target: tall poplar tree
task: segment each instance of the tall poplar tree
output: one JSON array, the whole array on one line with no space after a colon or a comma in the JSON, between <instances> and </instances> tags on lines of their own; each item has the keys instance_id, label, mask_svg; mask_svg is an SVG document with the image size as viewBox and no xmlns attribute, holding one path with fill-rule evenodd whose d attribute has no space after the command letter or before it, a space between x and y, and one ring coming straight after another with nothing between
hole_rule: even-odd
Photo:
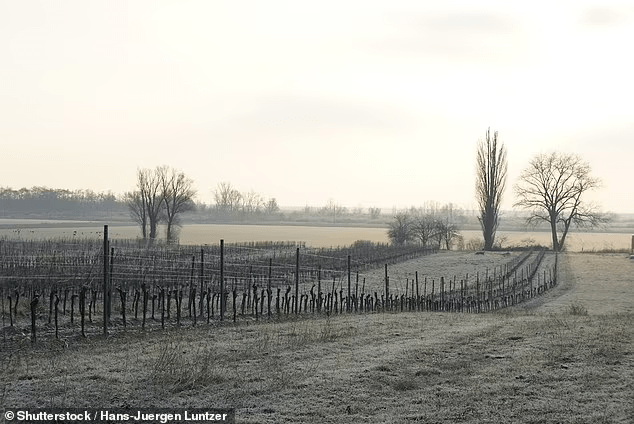
<instances>
[{"instance_id":1,"label":"tall poplar tree","mask_svg":"<svg viewBox=\"0 0 634 424\"><path fill-rule=\"evenodd\" d=\"M485 139L478 141L476 171L476 197L479 209L479 220L482 230L484 241L484 250L491 250L494 245L496 232L499 224L500 206L506 183L507 171L507 157L506 150L503 144L498 142L498 131L494 132L492 137L490 127L486 133Z\"/></svg>"}]
</instances>

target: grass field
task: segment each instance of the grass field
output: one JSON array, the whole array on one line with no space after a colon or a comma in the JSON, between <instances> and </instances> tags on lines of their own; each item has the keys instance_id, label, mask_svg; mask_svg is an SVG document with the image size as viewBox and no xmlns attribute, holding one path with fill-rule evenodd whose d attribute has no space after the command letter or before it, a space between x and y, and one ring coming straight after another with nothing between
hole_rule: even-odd
<instances>
[{"instance_id":1,"label":"grass field","mask_svg":"<svg viewBox=\"0 0 634 424\"><path fill-rule=\"evenodd\" d=\"M348 315L293 320L156 331L120 333L106 340L99 337L44 340L32 348L26 337L20 351L1 354L0 382L2 405L9 407L235 407L237 423L262 423L631 423L634 416L634 262L623 255L565 254L561 260L559 285L538 299L500 312L483 314L419 313ZM392 270L420 268L420 263L405 262ZM445 256L438 255L439 262L450 263Z\"/></svg>"}]
</instances>

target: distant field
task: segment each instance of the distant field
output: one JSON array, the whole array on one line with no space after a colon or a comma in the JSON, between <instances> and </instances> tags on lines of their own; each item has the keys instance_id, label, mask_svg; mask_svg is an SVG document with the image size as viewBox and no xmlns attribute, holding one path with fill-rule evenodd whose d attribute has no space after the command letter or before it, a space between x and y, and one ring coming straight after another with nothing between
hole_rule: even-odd
<instances>
[{"instance_id":1,"label":"distant field","mask_svg":"<svg viewBox=\"0 0 634 424\"><path fill-rule=\"evenodd\" d=\"M307 226L190 224L183 227L180 236L180 243L185 244L218 244L222 238L228 243L259 241L300 241L314 247L332 247L349 245L358 240L366 240L385 243L389 242L385 228ZM13 225L7 220L0 220L0 236L19 237L24 239L62 237L101 237L103 233L103 225L94 226L94 223L73 221L58 223L51 221L44 222L36 220L31 225L25 220L19 220ZM631 245L631 233L603 233L577 232L569 234L567 244L569 251L595 251L607 249L628 249ZM548 247L551 243L550 232L500 231L497 235L498 240L503 241L503 246L514 246L539 243ZM139 228L133 225L109 225L110 238L140 238ZM481 231L461 231L465 241L481 239Z\"/></svg>"}]
</instances>

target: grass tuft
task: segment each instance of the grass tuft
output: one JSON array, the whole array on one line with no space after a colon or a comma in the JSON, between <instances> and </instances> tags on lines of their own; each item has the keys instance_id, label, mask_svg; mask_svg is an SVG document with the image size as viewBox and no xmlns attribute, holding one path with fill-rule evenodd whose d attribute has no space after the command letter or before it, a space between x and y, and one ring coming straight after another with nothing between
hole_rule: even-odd
<instances>
[{"instance_id":1,"label":"grass tuft","mask_svg":"<svg viewBox=\"0 0 634 424\"><path fill-rule=\"evenodd\" d=\"M587 309L583 304L574 302L576 303L569 304L571 305L568 308L568 312L570 315L581 316L586 316L588 315L588 311Z\"/></svg>"},{"instance_id":2,"label":"grass tuft","mask_svg":"<svg viewBox=\"0 0 634 424\"><path fill-rule=\"evenodd\" d=\"M180 343L168 342L160 348L159 354L153 363L151 375L151 380L160 385L171 387L173 392L179 392L191 389L198 386L207 386L224 382L227 374L213 365L218 362L212 350L200 347L191 352L187 351L191 348Z\"/></svg>"},{"instance_id":3,"label":"grass tuft","mask_svg":"<svg viewBox=\"0 0 634 424\"><path fill-rule=\"evenodd\" d=\"M400 378L393 382L392 387L397 391L404 391L415 390L419 388L417 381L412 378L402 377L404 378Z\"/></svg>"}]
</instances>

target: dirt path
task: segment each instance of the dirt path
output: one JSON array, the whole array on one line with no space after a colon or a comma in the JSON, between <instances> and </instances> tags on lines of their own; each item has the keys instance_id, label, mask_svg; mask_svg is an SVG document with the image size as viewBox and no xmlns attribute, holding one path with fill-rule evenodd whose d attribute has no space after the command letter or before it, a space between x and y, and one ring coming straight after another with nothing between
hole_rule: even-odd
<instances>
[{"instance_id":1,"label":"dirt path","mask_svg":"<svg viewBox=\"0 0 634 424\"><path fill-rule=\"evenodd\" d=\"M600 315L615 313L634 313L634 261L623 254L599 254L567 253L560 256L560 266L559 285L542 296L518 307L518 309L536 309L541 313L558 313L566 310L574 306L584 308L589 314Z\"/></svg>"}]
</instances>

